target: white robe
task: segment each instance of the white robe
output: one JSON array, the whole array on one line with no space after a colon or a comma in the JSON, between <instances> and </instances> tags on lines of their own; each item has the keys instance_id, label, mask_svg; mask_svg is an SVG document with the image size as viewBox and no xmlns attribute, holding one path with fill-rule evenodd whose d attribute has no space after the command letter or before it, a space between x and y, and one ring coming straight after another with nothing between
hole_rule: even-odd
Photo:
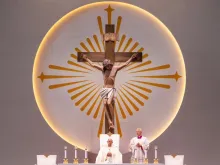
<instances>
[{"instance_id":1,"label":"white robe","mask_svg":"<svg viewBox=\"0 0 220 165\"><path fill-rule=\"evenodd\" d=\"M105 146L107 147L102 147L99 152L97 157L96 158L96 164L122 164L122 155L118 149L117 147L109 147ZM109 152L113 153L112 154L112 157L108 157L107 154Z\"/></svg>"},{"instance_id":2,"label":"white robe","mask_svg":"<svg viewBox=\"0 0 220 165\"><path fill-rule=\"evenodd\" d=\"M130 142L129 148L130 152L132 152L131 162L132 160L133 162L136 157L138 159L136 160L140 163L143 163L144 161L145 155L145 151L149 146L149 140L145 137L141 136L143 137L140 139L139 139L136 137L132 138ZM142 146L143 150L139 147L135 146L139 143Z\"/></svg>"}]
</instances>

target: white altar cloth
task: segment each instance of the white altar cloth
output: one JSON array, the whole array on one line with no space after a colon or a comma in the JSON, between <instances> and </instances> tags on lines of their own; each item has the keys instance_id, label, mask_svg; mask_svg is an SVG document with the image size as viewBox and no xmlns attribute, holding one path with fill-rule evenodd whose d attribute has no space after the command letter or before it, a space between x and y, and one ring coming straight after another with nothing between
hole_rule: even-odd
<instances>
[{"instance_id":1,"label":"white altar cloth","mask_svg":"<svg viewBox=\"0 0 220 165\"><path fill-rule=\"evenodd\" d=\"M112 164L115 165L133 165L130 163L124 163L122 164ZM57 164L60 165L73 165L73 163L66 164L60 163L62 164ZM88 164L87 165L97 165L94 163L90 163ZM156 164L150 163L147 164L150 165L154 165ZM163 165L165 164L159 163L156 165ZM86 165L86 164L80 163L78 164L81 165ZM145 164L138 164L141 165L147 165ZM107 164L102 164L105 165ZM101 165L101 164L100 163L100 165ZM110 164L109 163L109 165L110 165Z\"/></svg>"}]
</instances>

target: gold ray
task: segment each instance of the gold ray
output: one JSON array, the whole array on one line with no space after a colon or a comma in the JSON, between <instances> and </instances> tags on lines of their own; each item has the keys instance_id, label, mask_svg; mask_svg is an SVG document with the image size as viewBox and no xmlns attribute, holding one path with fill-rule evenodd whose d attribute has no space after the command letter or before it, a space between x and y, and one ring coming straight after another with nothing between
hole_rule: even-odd
<instances>
[{"instance_id":1,"label":"gold ray","mask_svg":"<svg viewBox=\"0 0 220 165\"><path fill-rule=\"evenodd\" d=\"M82 42L80 44L82 48L88 52L89 52L89 50L86 45Z\"/></svg>"},{"instance_id":2,"label":"gold ray","mask_svg":"<svg viewBox=\"0 0 220 165\"><path fill-rule=\"evenodd\" d=\"M102 20L100 16L97 17L99 29L100 31L100 35L103 36L104 32L103 33ZM102 43L104 49L104 40Z\"/></svg>"},{"instance_id":3,"label":"gold ray","mask_svg":"<svg viewBox=\"0 0 220 165\"><path fill-rule=\"evenodd\" d=\"M53 75L44 75L43 71L40 76L37 77L43 82L45 79L52 79L65 78L74 78L85 77L83 76L67 76Z\"/></svg>"},{"instance_id":4,"label":"gold ray","mask_svg":"<svg viewBox=\"0 0 220 165\"><path fill-rule=\"evenodd\" d=\"M104 115L105 117L104 113L105 115L104 110L104 106L103 109L100 122L98 131L98 135L97 135L99 138L100 134L102 134L103 127L104 121Z\"/></svg>"},{"instance_id":5,"label":"gold ray","mask_svg":"<svg viewBox=\"0 0 220 165\"><path fill-rule=\"evenodd\" d=\"M170 85L164 84L153 83L149 82L139 81L133 80L131 80L129 81L136 82L143 84L154 86L162 88L170 89Z\"/></svg>"},{"instance_id":6,"label":"gold ray","mask_svg":"<svg viewBox=\"0 0 220 165\"><path fill-rule=\"evenodd\" d=\"M130 115L131 115L132 117L133 113L127 104L122 97L120 93L118 93L122 101L125 106L127 111L129 114Z\"/></svg>"},{"instance_id":7,"label":"gold ray","mask_svg":"<svg viewBox=\"0 0 220 165\"><path fill-rule=\"evenodd\" d=\"M71 97L72 100L76 99L78 97L88 90L95 86L96 85L93 85L91 86L76 94Z\"/></svg>"},{"instance_id":8,"label":"gold ray","mask_svg":"<svg viewBox=\"0 0 220 165\"><path fill-rule=\"evenodd\" d=\"M159 70L166 69L170 68L170 65L168 64L164 65L163 65L151 68L141 70L132 72L128 72L130 73L134 73L143 72L150 71Z\"/></svg>"},{"instance_id":9,"label":"gold ray","mask_svg":"<svg viewBox=\"0 0 220 165\"><path fill-rule=\"evenodd\" d=\"M144 48L142 47L136 52L143 52L144 50Z\"/></svg>"},{"instance_id":10,"label":"gold ray","mask_svg":"<svg viewBox=\"0 0 220 165\"><path fill-rule=\"evenodd\" d=\"M101 16L99 16L97 17L99 29L100 30L100 34L103 35L104 33L103 32L102 21Z\"/></svg>"},{"instance_id":11,"label":"gold ray","mask_svg":"<svg viewBox=\"0 0 220 165\"><path fill-rule=\"evenodd\" d=\"M122 136L122 132L119 119L117 111L115 107L114 106L114 110L116 118L117 130L117 131L120 136L121 138Z\"/></svg>"},{"instance_id":12,"label":"gold ray","mask_svg":"<svg viewBox=\"0 0 220 165\"><path fill-rule=\"evenodd\" d=\"M116 96L116 100L119 107L119 109L121 113L123 119L126 119L126 114L125 114L123 109L119 101L118 102L118 98Z\"/></svg>"},{"instance_id":13,"label":"gold ray","mask_svg":"<svg viewBox=\"0 0 220 165\"><path fill-rule=\"evenodd\" d=\"M97 86L93 89L83 97L78 101L74 104L77 106L80 105L93 91L96 91L94 90L98 88L98 86ZM91 89L91 88L90 87L90 89Z\"/></svg>"},{"instance_id":14,"label":"gold ray","mask_svg":"<svg viewBox=\"0 0 220 165\"><path fill-rule=\"evenodd\" d=\"M68 68L55 65L49 65L50 70L51 69L60 70L70 71L75 72L88 73L88 72L77 70Z\"/></svg>"},{"instance_id":15,"label":"gold ray","mask_svg":"<svg viewBox=\"0 0 220 165\"><path fill-rule=\"evenodd\" d=\"M180 76L177 71L175 74L171 75L163 75L149 76L135 76L133 77L146 78L157 78L170 79L176 79L174 80L179 81L177 80L183 76Z\"/></svg>"},{"instance_id":16,"label":"gold ray","mask_svg":"<svg viewBox=\"0 0 220 165\"><path fill-rule=\"evenodd\" d=\"M124 43L126 36L127 35L123 35L120 40L119 45L117 52L119 52L123 43Z\"/></svg>"},{"instance_id":17,"label":"gold ray","mask_svg":"<svg viewBox=\"0 0 220 165\"><path fill-rule=\"evenodd\" d=\"M100 95L98 94L95 100L92 105L87 112L88 117L91 113L98 100L100 97Z\"/></svg>"},{"instance_id":18,"label":"gold ray","mask_svg":"<svg viewBox=\"0 0 220 165\"><path fill-rule=\"evenodd\" d=\"M132 41L132 37L131 39L130 37L126 44L123 50L123 52L125 52L127 48L128 48Z\"/></svg>"},{"instance_id":19,"label":"gold ray","mask_svg":"<svg viewBox=\"0 0 220 165\"><path fill-rule=\"evenodd\" d=\"M133 52L133 51L139 44L140 43L136 42L129 51L129 52Z\"/></svg>"},{"instance_id":20,"label":"gold ray","mask_svg":"<svg viewBox=\"0 0 220 165\"><path fill-rule=\"evenodd\" d=\"M129 70L125 70L127 71L137 68L145 66L151 64L151 61L150 60L143 63L140 64L128 69Z\"/></svg>"},{"instance_id":21,"label":"gold ray","mask_svg":"<svg viewBox=\"0 0 220 165\"><path fill-rule=\"evenodd\" d=\"M77 60L77 56L75 54L71 54L71 57L75 59L76 60Z\"/></svg>"},{"instance_id":22,"label":"gold ray","mask_svg":"<svg viewBox=\"0 0 220 165\"><path fill-rule=\"evenodd\" d=\"M121 24L122 18L120 15L117 20L116 30L116 34L119 34ZM117 43L118 42L114 42L114 49L115 47Z\"/></svg>"},{"instance_id":23,"label":"gold ray","mask_svg":"<svg viewBox=\"0 0 220 165\"><path fill-rule=\"evenodd\" d=\"M120 15L117 20L116 30L116 34L119 34L121 24L122 20L122 17Z\"/></svg>"},{"instance_id":24,"label":"gold ray","mask_svg":"<svg viewBox=\"0 0 220 165\"><path fill-rule=\"evenodd\" d=\"M94 119L96 119L98 115L101 105L102 101L102 99L100 99L99 104L93 116ZM100 97L99 96L99 98L100 98Z\"/></svg>"},{"instance_id":25,"label":"gold ray","mask_svg":"<svg viewBox=\"0 0 220 165\"><path fill-rule=\"evenodd\" d=\"M69 60L68 61L67 63L74 66L82 68L87 70L94 71L90 69L81 65L76 63Z\"/></svg>"},{"instance_id":26,"label":"gold ray","mask_svg":"<svg viewBox=\"0 0 220 165\"><path fill-rule=\"evenodd\" d=\"M88 43L94 52L96 52L95 48L94 48L93 44L90 39L91 38L88 38L86 39Z\"/></svg>"},{"instance_id":27,"label":"gold ray","mask_svg":"<svg viewBox=\"0 0 220 165\"><path fill-rule=\"evenodd\" d=\"M150 98L148 96L143 94L132 88L124 84L124 86L125 86L140 96L145 99L148 100Z\"/></svg>"},{"instance_id":28,"label":"gold ray","mask_svg":"<svg viewBox=\"0 0 220 165\"><path fill-rule=\"evenodd\" d=\"M134 95L128 91L128 90L123 87L122 87L128 94L142 106L144 106L144 102L143 102Z\"/></svg>"},{"instance_id":29,"label":"gold ray","mask_svg":"<svg viewBox=\"0 0 220 165\"><path fill-rule=\"evenodd\" d=\"M78 52L82 52L79 48L75 48L75 51Z\"/></svg>"},{"instance_id":30,"label":"gold ray","mask_svg":"<svg viewBox=\"0 0 220 165\"><path fill-rule=\"evenodd\" d=\"M106 13L107 11L108 19L108 24L111 24L112 15L112 11L114 11L113 7L112 9L110 5L109 4L108 8L105 9Z\"/></svg>"},{"instance_id":31,"label":"gold ray","mask_svg":"<svg viewBox=\"0 0 220 165\"><path fill-rule=\"evenodd\" d=\"M80 81L65 83L57 84L51 85L50 84L49 89L53 89L62 87L71 85L84 82L89 81L87 80L82 80L84 81Z\"/></svg>"},{"instance_id":32,"label":"gold ray","mask_svg":"<svg viewBox=\"0 0 220 165\"><path fill-rule=\"evenodd\" d=\"M144 54L142 57L142 60L148 57L148 54Z\"/></svg>"},{"instance_id":33,"label":"gold ray","mask_svg":"<svg viewBox=\"0 0 220 165\"><path fill-rule=\"evenodd\" d=\"M153 91L147 88L142 87L131 83L125 82L128 84L135 87L140 89L146 92L151 93Z\"/></svg>"},{"instance_id":34,"label":"gold ray","mask_svg":"<svg viewBox=\"0 0 220 165\"><path fill-rule=\"evenodd\" d=\"M133 101L131 101L129 97L120 89L120 91L128 101L136 111L139 111L139 109L135 104Z\"/></svg>"},{"instance_id":35,"label":"gold ray","mask_svg":"<svg viewBox=\"0 0 220 165\"><path fill-rule=\"evenodd\" d=\"M98 48L101 53L101 48L99 43L98 38L96 35L93 35L93 37Z\"/></svg>"},{"instance_id":36,"label":"gold ray","mask_svg":"<svg viewBox=\"0 0 220 165\"><path fill-rule=\"evenodd\" d=\"M74 88L69 89L68 92L69 93L75 92L77 90L82 88L91 84L95 84L92 82L90 83L88 83Z\"/></svg>"},{"instance_id":37,"label":"gold ray","mask_svg":"<svg viewBox=\"0 0 220 165\"><path fill-rule=\"evenodd\" d=\"M99 92L100 88L98 88L94 94L87 100L89 101L85 101L87 102L79 109L82 111L86 110L85 109L88 105L98 92ZM90 111L89 115L91 113Z\"/></svg>"}]
</instances>

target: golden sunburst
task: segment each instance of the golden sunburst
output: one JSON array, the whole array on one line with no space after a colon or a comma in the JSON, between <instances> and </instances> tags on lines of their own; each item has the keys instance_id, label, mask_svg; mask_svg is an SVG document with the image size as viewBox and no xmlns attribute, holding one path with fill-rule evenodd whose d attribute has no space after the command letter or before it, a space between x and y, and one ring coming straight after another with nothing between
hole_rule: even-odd
<instances>
[{"instance_id":1,"label":"golden sunburst","mask_svg":"<svg viewBox=\"0 0 220 165\"><path fill-rule=\"evenodd\" d=\"M88 116L100 121L97 136L103 132L104 112L101 97L99 97L99 92L102 86L91 80L87 77L97 71L97 70L93 68L87 63L77 63L77 52L104 52L104 42L98 36L104 34L103 27L103 21L101 16L98 16L97 19L99 31L99 34L94 34L90 37L85 38L85 41L79 43L79 46L75 48L75 52L71 53L66 66L61 66L54 64L49 65L48 68L54 71L54 75L48 75L43 72L37 77L43 82L52 79L58 80L62 79L69 80L69 82L52 84L47 87L50 89L55 89L65 87L71 99L78 108ZM118 43L115 44L115 50L118 52L143 52L142 63L131 63L122 70L127 74L132 75L131 79L123 84L117 89L118 95L115 101L115 118L117 127L117 131L122 137L122 132L120 124L120 121L132 116L144 106L144 101L148 101L153 90L152 86L163 89L170 89L172 85L168 84L158 83L160 79L173 79L177 81L181 78L177 70L175 74L165 75L154 75L154 71L161 71L170 69L170 64L164 64L156 67L151 60L148 60L149 55L139 42L135 41L126 34L122 34ZM109 5L105 11L107 11L108 17L108 23L112 23L112 12L115 10ZM116 33L119 34L122 21L122 17L118 16L116 24ZM66 72L66 75L57 75L55 71L62 71ZM157 82L153 82L156 78Z\"/></svg>"}]
</instances>

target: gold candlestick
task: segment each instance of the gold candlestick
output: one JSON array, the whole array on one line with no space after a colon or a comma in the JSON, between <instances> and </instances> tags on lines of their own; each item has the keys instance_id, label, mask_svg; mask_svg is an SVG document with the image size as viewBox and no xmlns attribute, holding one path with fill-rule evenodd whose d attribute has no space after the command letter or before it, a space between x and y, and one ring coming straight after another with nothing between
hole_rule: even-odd
<instances>
[{"instance_id":1,"label":"gold candlestick","mask_svg":"<svg viewBox=\"0 0 220 165\"><path fill-rule=\"evenodd\" d=\"M138 164L138 159L136 157L134 160L134 164Z\"/></svg>"},{"instance_id":2,"label":"gold candlestick","mask_svg":"<svg viewBox=\"0 0 220 165\"><path fill-rule=\"evenodd\" d=\"M79 159L75 158L74 157L73 164L78 164L78 160Z\"/></svg>"},{"instance_id":3,"label":"gold candlestick","mask_svg":"<svg viewBox=\"0 0 220 165\"><path fill-rule=\"evenodd\" d=\"M154 164L158 164L159 162L159 161L156 157L154 160Z\"/></svg>"},{"instance_id":4,"label":"gold candlestick","mask_svg":"<svg viewBox=\"0 0 220 165\"><path fill-rule=\"evenodd\" d=\"M85 158L84 160L84 164L88 164L88 158Z\"/></svg>"},{"instance_id":5,"label":"gold candlestick","mask_svg":"<svg viewBox=\"0 0 220 165\"><path fill-rule=\"evenodd\" d=\"M148 159L146 157L144 160L144 164L148 164Z\"/></svg>"},{"instance_id":6,"label":"gold candlestick","mask_svg":"<svg viewBox=\"0 0 220 165\"><path fill-rule=\"evenodd\" d=\"M68 159L66 158L63 159L63 164L68 164Z\"/></svg>"}]
</instances>

